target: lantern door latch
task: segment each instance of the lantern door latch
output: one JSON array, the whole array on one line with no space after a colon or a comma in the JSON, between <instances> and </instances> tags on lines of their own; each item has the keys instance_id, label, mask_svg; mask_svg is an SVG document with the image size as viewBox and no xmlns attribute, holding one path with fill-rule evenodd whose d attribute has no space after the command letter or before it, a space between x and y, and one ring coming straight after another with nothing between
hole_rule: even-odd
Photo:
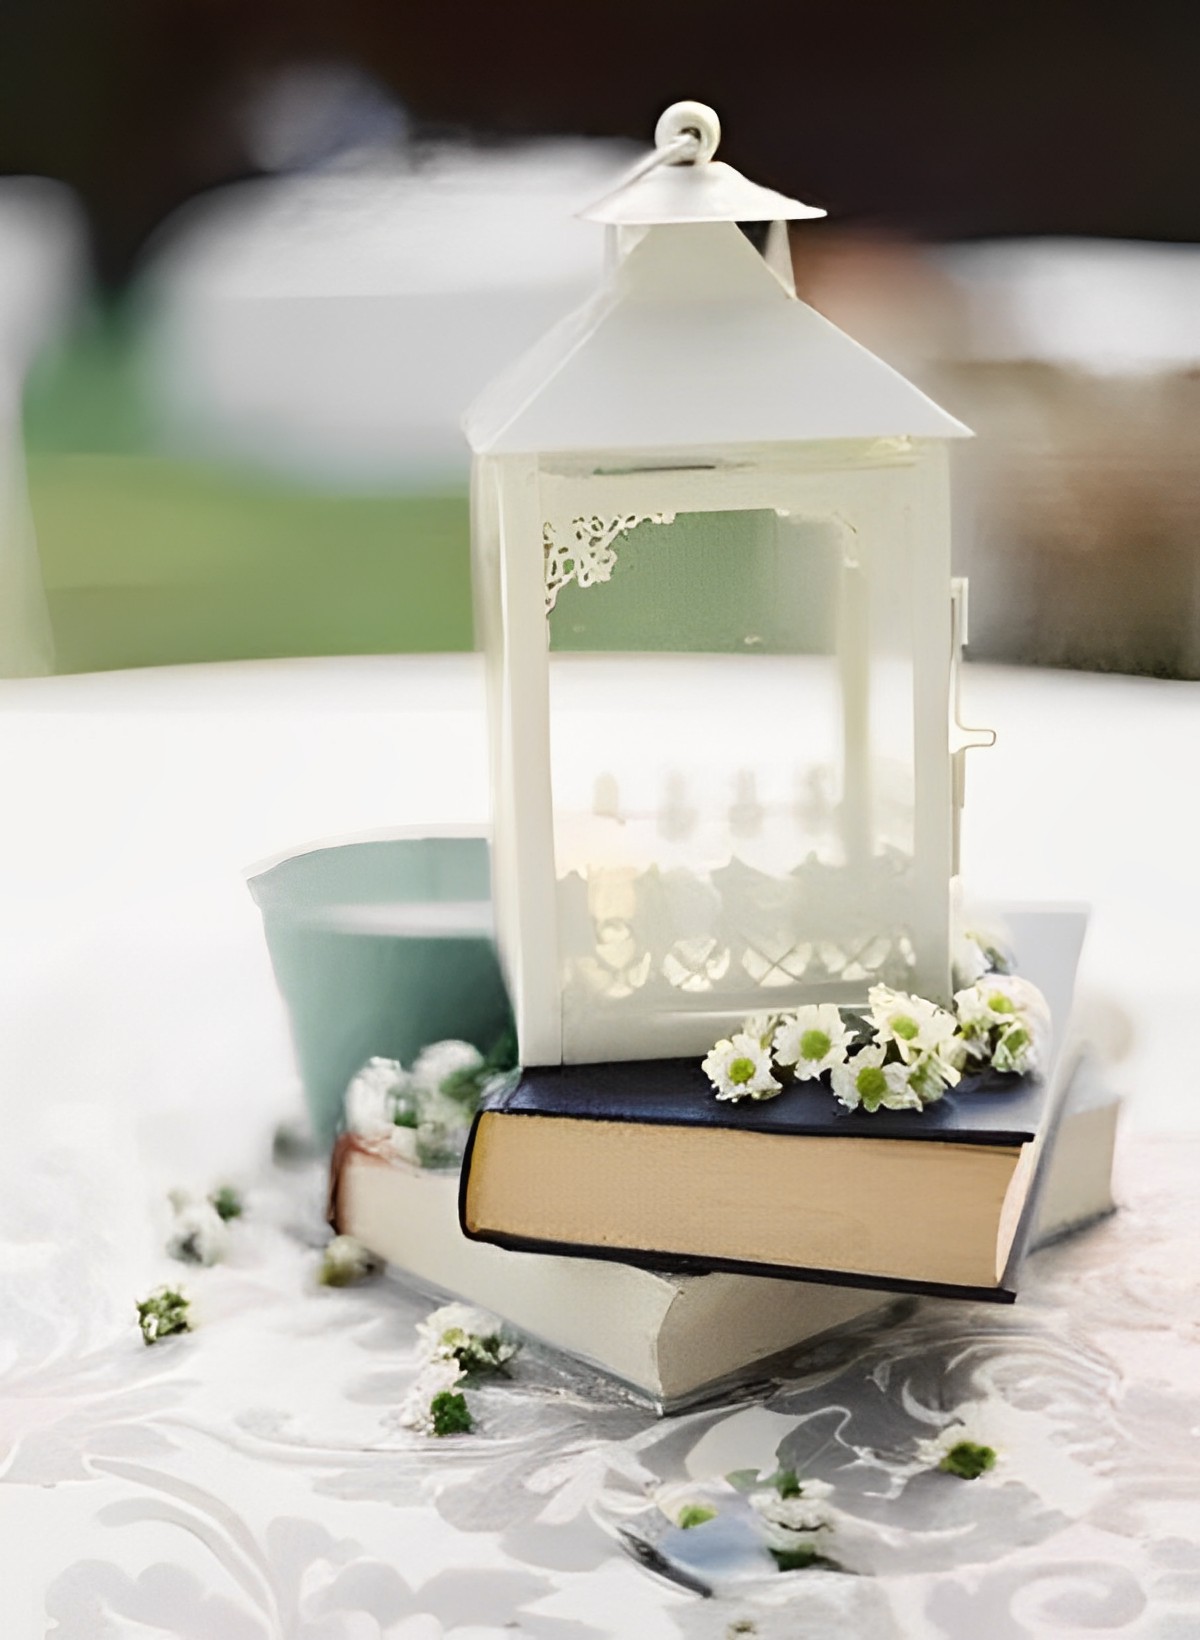
<instances>
[{"instance_id":1,"label":"lantern door latch","mask_svg":"<svg viewBox=\"0 0 1200 1640\"><path fill-rule=\"evenodd\" d=\"M951 582L951 648L950 743L954 799L953 871L957 875L960 869L960 845L961 817L965 796L966 754L970 749L994 746L997 732L988 728L971 727L963 722L961 706L961 680L963 651L968 641L968 583L966 577L954 577Z\"/></svg>"}]
</instances>

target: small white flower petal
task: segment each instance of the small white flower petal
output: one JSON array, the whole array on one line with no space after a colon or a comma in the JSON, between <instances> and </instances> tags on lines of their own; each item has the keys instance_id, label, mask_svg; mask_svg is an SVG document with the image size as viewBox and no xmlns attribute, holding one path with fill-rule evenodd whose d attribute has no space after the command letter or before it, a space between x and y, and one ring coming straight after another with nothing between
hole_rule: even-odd
<instances>
[{"instance_id":1,"label":"small white flower petal","mask_svg":"<svg viewBox=\"0 0 1200 1640\"><path fill-rule=\"evenodd\" d=\"M431 1403L438 1394L455 1391L464 1376L463 1370L454 1359L438 1358L427 1363L418 1374L400 1408L399 1421L404 1426L425 1433L432 1433Z\"/></svg>"},{"instance_id":2,"label":"small white flower petal","mask_svg":"<svg viewBox=\"0 0 1200 1640\"><path fill-rule=\"evenodd\" d=\"M845 1061L855 1035L847 1028L837 1007L831 1004L818 1004L802 1007L784 1016L774 1034L772 1045L776 1059L782 1064L794 1067L793 1073L797 1080L813 1080Z\"/></svg>"},{"instance_id":3,"label":"small white flower petal","mask_svg":"<svg viewBox=\"0 0 1200 1640\"><path fill-rule=\"evenodd\" d=\"M758 1038L739 1031L732 1038L719 1041L702 1062L702 1069L713 1085L717 1098L723 1100L760 1099L773 1097L782 1090L773 1074L770 1051Z\"/></svg>"},{"instance_id":4,"label":"small white flower petal","mask_svg":"<svg viewBox=\"0 0 1200 1640\"><path fill-rule=\"evenodd\" d=\"M220 1261L228 1250L229 1236L228 1227L209 1202L195 1201L182 1206L176 1213L167 1244L169 1256L181 1261L210 1266Z\"/></svg>"},{"instance_id":5,"label":"small white flower petal","mask_svg":"<svg viewBox=\"0 0 1200 1640\"><path fill-rule=\"evenodd\" d=\"M762 1520L782 1529L790 1534L810 1534L829 1529L834 1524L835 1511L825 1498L810 1490L810 1485L806 1483L798 1496L782 1497L775 1489L751 1493L748 1500Z\"/></svg>"},{"instance_id":6,"label":"small white flower petal","mask_svg":"<svg viewBox=\"0 0 1200 1640\"><path fill-rule=\"evenodd\" d=\"M348 1131L364 1139L375 1140L387 1138L393 1125L396 1095L406 1087L409 1078L398 1061L375 1057L367 1062L348 1085L344 1098L345 1123Z\"/></svg>"},{"instance_id":7,"label":"small white flower petal","mask_svg":"<svg viewBox=\"0 0 1200 1640\"><path fill-rule=\"evenodd\" d=\"M990 965L989 960L979 940L972 933L962 933L953 942L951 959L953 979L956 987L967 987L972 985L988 972Z\"/></svg>"},{"instance_id":8,"label":"small white flower petal","mask_svg":"<svg viewBox=\"0 0 1200 1640\"><path fill-rule=\"evenodd\" d=\"M432 1357L439 1355L441 1341L447 1333L454 1332L480 1337L488 1336L500 1332L502 1324L499 1318L483 1309L460 1302L452 1302L433 1311L416 1326L418 1337L424 1342Z\"/></svg>"},{"instance_id":9,"label":"small white flower petal","mask_svg":"<svg viewBox=\"0 0 1200 1640\"><path fill-rule=\"evenodd\" d=\"M863 1093L859 1085L860 1076L865 1071L882 1068L887 1050L877 1044L861 1047L842 1064L832 1069L832 1086L836 1099L850 1110L857 1109L862 1102Z\"/></svg>"}]
</instances>

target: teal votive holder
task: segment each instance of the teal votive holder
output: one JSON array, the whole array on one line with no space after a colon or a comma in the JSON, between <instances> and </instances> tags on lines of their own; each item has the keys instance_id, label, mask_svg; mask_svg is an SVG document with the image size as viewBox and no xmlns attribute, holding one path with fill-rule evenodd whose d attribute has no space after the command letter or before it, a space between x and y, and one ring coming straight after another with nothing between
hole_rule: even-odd
<instances>
[{"instance_id":1,"label":"teal votive holder","mask_svg":"<svg viewBox=\"0 0 1200 1640\"><path fill-rule=\"evenodd\" d=\"M469 1041L486 1054L511 1027L511 1012L494 945L488 844L485 835L424 835L347 842L295 854L249 874L248 887L261 912L273 971L285 1003L312 1127L321 1144L330 1144L338 1126L346 1085L373 1055L396 1059L408 1067L424 1045L451 1037Z\"/></svg>"}]
</instances>

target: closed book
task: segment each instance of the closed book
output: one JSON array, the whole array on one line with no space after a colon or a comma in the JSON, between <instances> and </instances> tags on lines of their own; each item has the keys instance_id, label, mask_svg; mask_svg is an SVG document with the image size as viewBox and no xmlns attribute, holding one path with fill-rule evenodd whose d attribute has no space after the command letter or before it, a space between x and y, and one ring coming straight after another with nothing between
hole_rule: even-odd
<instances>
[{"instance_id":1,"label":"closed book","mask_svg":"<svg viewBox=\"0 0 1200 1640\"><path fill-rule=\"evenodd\" d=\"M511 1249L561 1253L697 1271L718 1270L974 1298L1013 1299L1021 1255L1034 1219L1039 1164L1048 1150L1068 1078L1067 1027L1087 913L1070 908L1012 912L1008 919L1021 973L1044 993L1055 1025L1039 1077L966 1076L958 1088L924 1111L846 1112L821 1083L796 1083L771 1100L733 1104L716 1100L697 1061L671 1059L530 1069L512 1089L485 1103L474 1122L461 1176L460 1221L465 1236Z\"/></svg>"}]
</instances>

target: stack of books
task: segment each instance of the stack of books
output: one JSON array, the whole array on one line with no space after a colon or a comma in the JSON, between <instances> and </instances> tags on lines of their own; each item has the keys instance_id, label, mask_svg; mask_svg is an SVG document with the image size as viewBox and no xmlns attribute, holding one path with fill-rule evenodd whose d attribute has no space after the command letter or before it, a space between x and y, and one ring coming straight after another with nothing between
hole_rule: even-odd
<instances>
[{"instance_id":1,"label":"stack of books","mask_svg":"<svg viewBox=\"0 0 1200 1640\"><path fill-rule=\"evenodd\" d=\"M485 1305L524 1331L614 1374L664 1408L685 1402L782 1352L881 1307L897 1292L1011 1302L1023 1258L1032 1246L1102 1215L1112 1207L1111 1169L1118 1105L1068 1026L1086 912L1042 909L1008 917L1022 973L1045 994L1057 1029L1041 1077L967 1082L926 1112L845 1113L822 1086L798 1085L762 1105L730 1107L714 1100L697 1063L677 1061L535 1070L478 1114L460 1179L381 1160L350 1142L338 1149L331 1216L336 1224L425 1287Z\"/></svg>"}]
</instances>

